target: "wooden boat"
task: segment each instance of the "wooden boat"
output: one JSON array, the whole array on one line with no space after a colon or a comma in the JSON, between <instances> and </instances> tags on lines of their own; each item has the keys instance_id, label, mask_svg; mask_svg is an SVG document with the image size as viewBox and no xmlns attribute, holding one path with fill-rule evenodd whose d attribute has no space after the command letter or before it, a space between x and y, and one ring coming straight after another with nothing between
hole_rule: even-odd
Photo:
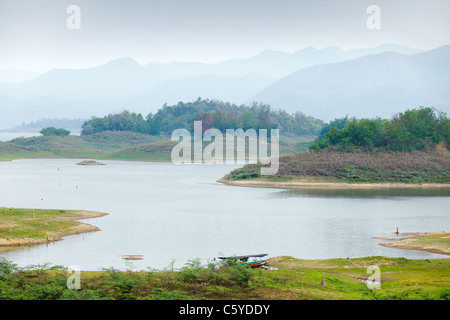
<instances>
[{"instance_id":1,"label":"wooden boat","mask_svg":"<svg viewBox=\"0 0 450 320\"><path fill-rule=\"evenodd\" d=\"M268 263L268 259L262 259L249 261L249 258L262 258L268 255L266 254L259 254L257 255L249 255L237 256L223 257L219 257L219 259L226 260L232 260L239 261L242 263L244 263L252 268L261 267L267 264Z\"/></svg>"},{"instance_id":2,"label":"wooden boat","mask_svg":"<svg viewBox=\"0 0 450 320\"><path fill-rule=\"evenodd\" d=\"M268 260L256 260L258 261L246 262L248 266L252 267L253 268L261 267L267 264L268 262Z\"/></svg>"}]
</instances>

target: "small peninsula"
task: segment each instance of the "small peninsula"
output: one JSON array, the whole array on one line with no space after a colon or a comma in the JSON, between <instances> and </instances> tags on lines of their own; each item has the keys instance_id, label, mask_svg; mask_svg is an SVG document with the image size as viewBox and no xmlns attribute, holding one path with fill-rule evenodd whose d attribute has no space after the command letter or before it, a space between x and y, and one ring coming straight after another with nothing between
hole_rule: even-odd
<instances>
[{"instance_id":1,"label":"small peninsula","mask_svg":"<svg viewBox=\"0 0 450 320\"><path fill-rule=\"evenodd\" d=\"M424 251L433 253L446 255L450 255L450 233L442 231L443 232L433 232L423 233L413 232L407 233L410 237L399 238L393 240L395 241L391 241L379 243L379 245L391 248ZM384 239L382 238L373 237L376 239Z\"/></svg>"},{"instance_id":2,"label":"small peninsula","mask_svg":"<svg viewBox=\"0 0 450 320\"><path fill-rule=\"evenodd\" d=\"M30 246L62 240L64 236L96 231L100 231L100 229L92 225L77 220L101 217L107 215L107 213L90 211L78 210L34 209L8 208L0 208L0 247Z\"/></svg>"}]
</instances>

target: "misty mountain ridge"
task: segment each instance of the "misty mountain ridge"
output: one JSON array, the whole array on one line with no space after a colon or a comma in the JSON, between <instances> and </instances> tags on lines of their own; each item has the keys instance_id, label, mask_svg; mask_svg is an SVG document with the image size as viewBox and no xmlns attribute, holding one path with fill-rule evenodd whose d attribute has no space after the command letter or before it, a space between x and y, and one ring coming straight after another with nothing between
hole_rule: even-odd
<instances>
[{"instance_id":1,"label":"misty mountain ridge","mask_svg":"<svg viewBox=\"0 0 450 320\"><path fill-rule=\"evenodd\" d=\"M8 69L4 70L0 70L0 83L15 82L21 82L34 79L41 75L40 73L32 71L17 69Z\"/></svg>"},{"instance_id":2,"label":"misty mountain ridge","mask_svg":"<svg viewBox=\"0 0 450 320\"><path fill-rule=\"evenodd\" d=\"M256 94L263 88L273 83L274 79L268 77L262 74L254 73L246 75L234 77L221 75L207 74L197 76L186 79L167 81L155 86L148 90L139 94L119 101L119 104L125 106L131 106L136 110L141 110L145 113L149 105L154 106L161 106L165 103L172 105L176 104L180 101L186 102L195 100L199 97L204 97L215 100L236 102L236 104L241 104L248 99L249 96Z\"/></svg>"},{"instance_id":3,"label":"misty mountain ridge","mask_svg":"<svg viewBox=\"0 0 450 320\"><path fill-rule=\"evenodd\" d=\"M32 80L16 83L0 83L0 106L5 116L0 121L0 127L8 127L42 118L88 118L126 109L144 114L157 111L164 103L175 104L179 101L192 101L198 98L222 100L237 104L248 104L254 102L268 103L275 109L283 109L289 112L299 111L328 121L343 111L350 116L376 114L382 116L388 112L373 101L389 95L392 99L385 109L390 109L390 115L406 108L418 107L423 102L446 104L449 98L440 88L449 78L442 72L448 69L448 53L441 53L438 49L427 52L394 44L388 44L377 47L344 51L337 47L318 49L310 47L291 53L267 50L253 57L229 60L211 64L188 62L154 63L141 64L130 58L120 58L97 67L81 69L53 69ZM414 57L414 68L407 60ZM427 101L423 99L413 100L418 97L430 97ZM356 109L354 105L358 99L362 99ZM373 108L379 109L382 113L373 112ZM386 64L391 68L378 68ZM363 79L369 75L371 80Z\"/></svg>"},{"instance_id":4,"label":"misty mountain ridge","mask_svg":"<svg viewBox=\"0 0 450 320\"><path fill-rule=\"evenodd\" d=\"M388 52L366 56L352 60L309 67L290 74L267 87L246 102L259 101L270 104L274 108L282 108L289 112L300 110L309 115L328 121L348 115L358 117L374 117L378 116L389 118L396 113L409 108L416 108L421 106L434 107L445 112L450 112L450 54L450 46L444 46L430 51L410 55Z\"/></svg>"},{"instance_id":5,"label":"misty mountain ridge","mask_svg":"<svg viewBox=\"0 0 450 320\"><path fill-rule=\"evenodd\" d=\"M79 134L81 130L82 125L87 119L40 119L29 123L23 123L13 128L10 128L6 130L0 130L0 134L2 131L9 132L19 132L17 133L33 132L38 133L41 129L49 127L62 128L72 131L72 134Z\"/></svg>"},{"instance_id":6,"label":"misty mountain ridge","mask_svg":"<svg viewBox=\"0 0 450 320\"><path fill-rule=\"evenodd\" d=\"M255 56L241 59L233 59L213 64L183 62L159 63L151 63L142 65L130 58L122 58L114 60L97 67L78 69L52 69L33 80L22 83L8 83L0 84L0 96L23 98L47 97L80 100L94 99L111 100L127 98L148 90L152 87L168 81L187 79L208 74L233 77L240 77L255 73L261 74L275 81L291 73L310 66L352 59L363 55L382 52L388 49L404 53L416 52L418 50L391 44L368 49L363 49L344 51L335 47L320 49L309 47L295 52L291 54L279 51L267 50ZM240 103L234 97L230 97L233 102Z\"/></svg>"}]
</instances>

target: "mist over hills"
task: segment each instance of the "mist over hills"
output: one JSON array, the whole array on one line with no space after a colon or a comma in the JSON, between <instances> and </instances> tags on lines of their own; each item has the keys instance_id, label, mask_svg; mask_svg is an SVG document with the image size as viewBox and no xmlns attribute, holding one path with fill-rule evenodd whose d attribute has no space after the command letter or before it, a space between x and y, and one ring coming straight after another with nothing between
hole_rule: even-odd
<instances>
[{"instance_id":1,"label":"mist over hills","mask_svg":"<svg viewBox=\"0 0 450 320\"><path fill-rule=\"evenodd\" d=\"M321 65L303 69L293 73L279 80L252 97L247 101L262 101L269 104L274 108L283 108L287 111L301 110L307 114L327 121L348 115L357 117L385 117L389 118L396 113L409 108L416 108L421 106L434 107L445 112L450 112L450 46L444 46L431 51L410 55L404 55L392 52L386 52L374 55L370 55L348 61Z\"/></svg>"},{"instance_id":2,"label":"mist over hills","mask_svg":"<svg viewBox=\"0 0 450 320\"><path fill-rule=\"evenodd\" d=\"M328 121L339 115L362 116L390 116L394 113L421 105L432 106L448 112L449 93L444 89L449 87L449 48L443 47L427 52L394 44L390 44L377 47L345 51L333 46L323 49L307 48L291 53L267 50L255 56L243 59L233 59L213 64L182 62L140 64L130 58L121 58L97 67L82 69L53 69L31 80L0 83L0 109L3 115L0 120L0 128L6 128L43 118L88 118L121 111L125 109L145 115L161 108L164 103L175 104L179 101L193 101L198 98L222 100L237 104L249 104L255 101L270 104L273 109L283 109L289 112L298 111Z\"/></svg>"},{"instance_id":3,"label":"mist over hills","mask_svg":"<svg viewBox=\"0 0 450 320\"><path fill-rule=\"evenodd\" d=\"M40 73L32 71L16 69L8 69L4 70L0 70L0 83L11 82L20 82L34 79L41 75Z\"/></svg>"},{"instance_id":4,"label":"mist over hills","mask_svg":"<svg viewBox=\"0 0 450 320\"><path fill-rule=\"evenodd\" d=\"M247 100L252 94L257 94L261 89L266 87L274 82L274 79L262 74L254 73L237 77L212 74L206 74L193 77L186 79L173 80L164 82L153 87L146 91L134 96L121 100L122 105L127 106L132 106L133 109L140 110L148 113L148 106L157 106L161 107L164 103L171 105L176 104L180 101L186 102L195 100L199 97L206 97L212 99L232 102L237 104L241 104Z\"/></svg>"}]
</instances>

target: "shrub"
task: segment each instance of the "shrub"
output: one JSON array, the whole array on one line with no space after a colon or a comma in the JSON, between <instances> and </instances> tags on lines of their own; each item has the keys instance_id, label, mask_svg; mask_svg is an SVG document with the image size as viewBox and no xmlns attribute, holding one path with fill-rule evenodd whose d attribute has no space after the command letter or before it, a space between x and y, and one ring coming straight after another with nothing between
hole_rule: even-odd
<instances>
[{"instance_id":1,"label":"shrub","mask_svg":"<svg viewBox=\"0 0 450 320\"><path fill-rule=\"evenodd\" d=\"M240 168L236 169L231 172L229 176L230 181L231 180L241 180L245 179L256 178L260 176L260 164L250 164Z\"/></svg>"},{"instance_id":2,"label":"shrub","mask_svg":"<svg viewBox=\"0 0 450 320\"><path fill-rule=\"evenodd\" d=\"M54 135L59 136L68 136L70 133L70 131L62 128L58 129L54 127L48 127L41 130L40 131L41 134L45 136L50 136Z\"/></svg>"},{"instance_id":3,"label":"shrub","mask_svg":"<svg viewBox=\"0 0 450 320\"><path fill-rule=\"evenodd\" d=\"M104 278L105 282L102 288L102 295L106 295L114 299L123 300L131 300L137 298L133 290L134 288L139 282L137 275L132 272L124 272L117 270L113 268L107 268L102 270L106 273L104 273Z\"/></svg>"},{"instance_id":4,"label":"shrub","mask_svg":"<svg viewBox=\"0 0 450 320\"><path fill-rule=\"evenodd\" d=\"M202 267L200 259L192 259L194 260L189 260L182 269L181 269L179 274L183 280L183 281L188 282L197 282L204 268Z\"/></svg>"}]
</instances>

